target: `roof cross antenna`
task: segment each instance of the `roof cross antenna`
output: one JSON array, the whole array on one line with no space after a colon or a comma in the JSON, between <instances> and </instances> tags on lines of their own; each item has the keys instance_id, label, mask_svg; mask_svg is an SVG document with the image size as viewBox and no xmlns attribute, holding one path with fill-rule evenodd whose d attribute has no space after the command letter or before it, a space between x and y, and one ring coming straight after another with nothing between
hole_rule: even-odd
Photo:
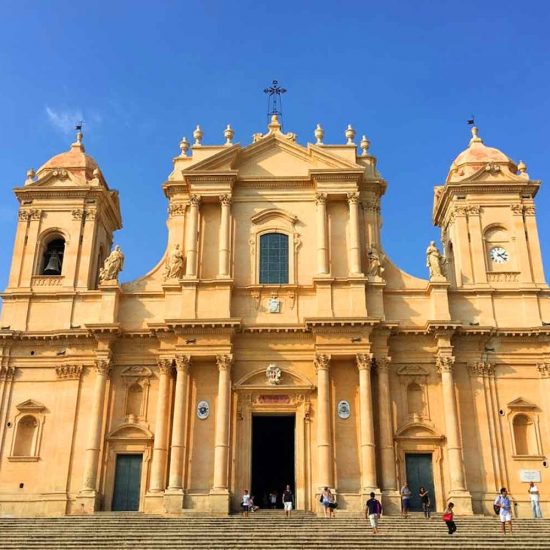
<instances>
[{"instance_id":1,"label":"roof cross antenna","mask_svg":"<svg viewBox=\"0 0 550 550\"><path fill-rule=\"evenodd\" d=\"M282 120L283 116L282 109L282 95L287 92L287 89L280 87L277 80L273 80L271 86L265 89L264 88L264 93L268 95L268 105L267 122L269 123L273 115L277 116L282 126Z\"/></svg>"}]
</instances>

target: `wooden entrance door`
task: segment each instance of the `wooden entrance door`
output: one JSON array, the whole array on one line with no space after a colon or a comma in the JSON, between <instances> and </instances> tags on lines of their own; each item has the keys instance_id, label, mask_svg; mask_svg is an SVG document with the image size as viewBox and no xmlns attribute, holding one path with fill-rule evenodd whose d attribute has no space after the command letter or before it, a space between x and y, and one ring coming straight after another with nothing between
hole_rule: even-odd
<instances>
[{"instance_id":1,"label":"wooden entrance door","mask_svg":"<svg viewBox=\"0 0 550 550\"><path fill-rule=\"evenodd\" d=\"M435 510L435 496L433 478L432 454L406 454L406 475L410 490L412 491L411 506L411 511L422 511L422 506L419 495L419 488L423 486L428 490L430 497L432 511Z\"/></svg>"},{"instance_id":2,"label":"wooden entrance door","mask_svg":"<svg viewBox=\"0 0 550 550\"><path fill-rule=\"evenodd\" d=\"M140 503L140 494L141 472L143 456L140 454L118 454L116 460L116 464L114 490L112 505L112 511L138 511Z\"/></svg>"}]
</instances>

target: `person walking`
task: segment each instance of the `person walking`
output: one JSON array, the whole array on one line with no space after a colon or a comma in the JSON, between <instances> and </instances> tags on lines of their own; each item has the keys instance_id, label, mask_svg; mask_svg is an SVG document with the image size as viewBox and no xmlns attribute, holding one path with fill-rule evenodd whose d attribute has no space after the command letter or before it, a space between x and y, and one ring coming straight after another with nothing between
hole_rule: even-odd
<instances>
[{"instance_id":1,"label":"person walking","mask_svg":"<svg viewBox=\"0 0 550 550\"><path fill-rule=\"evenodd\" d=\"M248 517L250 509L252 505L251 495L250 497L248 490L244 489L243 494L241 501L241 505L242 513L243 517Z\"/></svg>"},{"instance_id":2,"label":"person walking","mask_svg":"<svg viewBox=\"0 0 550 550\"><path fill-rule=\"evenodd\" d=\"M494 507L499 509L499 516L501 524L501 530L503 534L506 534L506 525L508 522L510 529L510 534L513 534L512 526L511 503L511 499L507 491L504 487L500 489L500 494L496 498L494 502Z\"/></svg>"},{"instance_id":3,"label":"person walking","mask_svg":"<svg viewBox=\"0 0 550 550\"><path fill-rule=\"evenodd\" d=\"M450 502L449 501L442 517L446 524L448 529L448 534L451 535L456 532L457 528L454 519L454 503Z\"/></svg>"},{"instance_id":4,"label":"person walking","mask_svg":"<svg viewBox=\"0 0 550 550\"><path fill-rule=\"evenodd\" d=\"M408 517L408 513L410 509L410 500L412 493L408 485L408 481L405 481L403 486L400 491L401 495L401 513L402 517L406 518Z\"/></svg>"},{"instance_id":5,"label":"person walking","mask_svg":"<svg viewBox=\"0 0 550 550\"><path fill-rule=\"evenodd\" d=\"M428 490L421 486L419 490L419 495L421 500L423 512L426 519L431 519L431 503L429 494Z\"/></svg>"},{"instance_id":6,"label":"person walking","mask_svg":"<svg viewBox=\"0 0 550 550\"><path fill-rule=\"evenodd\" d=\"M378 522L382 512L382 506L380 502L375 498L375 493L371 491L370 495L370 499L366 501L365 512L365 518L369 519L372 530L372 534L374 535L378 534Z\"/></svg>"},{"instance_id":7,"label":"person walking","mask_svg":"<svg viewBox=\"0 0 550 550\"><path fill-rule=\"evenodd\" d=\"M292 509L293 509L293 495L291 490L290 485L286 485L286 488L282 495L282 500L286 518L287 517L290 517Z\"/></svg>"},{"instance_id":8,"label":"person walking","mask_svg":"<svg viewBox=\"0 0 550 550\"><path fill-rule=\"evenodd\" d=\"M276 509L277 505L277 493L276 491L272 491L269 495L269 501L271 509Z\"/></svg>"},{"instance_id":9,"label":"person walking","mask_svg":"<svg viewBox=\"0 0 550 550\"><path fill-rule=\"evenodd\" d=\"M533 517L538 519L542 518L542 514L540 506L540 497L538 489L534 482L530 482L528 490L530 497L531 506Z\"/></svg>"},{"instance_id":10,"label":"person walking","mask_svg":"<svg viewBox=\"0 0 550 550\"><path fill-rule=\"evenodd\" d=\"M324 488L321 494L320 501L323 507L324 511L324 517L334 517L334 509L336 506L334 496L328 487L324 487Z\"/></svg>"}]
</instances>

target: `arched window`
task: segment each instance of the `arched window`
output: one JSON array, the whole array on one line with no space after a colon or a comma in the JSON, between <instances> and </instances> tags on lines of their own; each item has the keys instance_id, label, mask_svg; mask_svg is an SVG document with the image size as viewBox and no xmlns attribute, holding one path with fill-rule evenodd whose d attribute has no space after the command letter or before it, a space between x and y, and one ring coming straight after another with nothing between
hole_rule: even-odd
<instances>
[{"instance_id":1,"label":"arched window","mask_svg":"<svg viewBox=\"0 0 550 550\"><path fill-rule=\"evenodd\" d=\"M38 427L38 423L35 417L31 415L26 415L21 418L17 424L17 430L13 453L13 456L28 457L33 456L35 438Z\"/></svg>"},{"instance_id":2,"label":"arched window","mask_svg":"<svg viewBox=\"0 0 550 550\"><path fill-rule=\"evenodd\" d=\"M49 239L45 246L43 254L40 272L40 275L52 275L56 276L61 275L65 246L65 240L60 236L57 235Z\"/></svg>"},{"instance_id":3,"label":"arched window","mask_svg":"<svg viewBox=\"0 0 550 550\"><path fill-rule=\"evenodd\" d=\"M289 253L288 236L281 233L268 233L260 236L260 269L259 284L288 284L289 276Z\"/></svg>"},{"instance_id":4,"label":"arched window","mask_svg":"<svg viewBox=\"0 0 550 550\"><path fill-rule=\"evenodd\" d=\"M415 383L411 383L407 388L407 403L409 416L413 417L415 416L420 417L424 417L424 406L423 389L419 384Z\"/></svg>"},{"instance_id":5,"label":"arched window","mask_svg":"<svg viewBox=\"0 0 550 550\"><path fill-rule=\"evenodd\" d=\"M536 450L536 440L534 423L530 417L524 414L517 414L513 420L513 428L515 444L516 455L528 455L535 454Z\"/></svg>"},{"instance_id":6,"label":"arched window","mask_svg":"<svg viewBox=\"0 0 550 550\"><path fill-rule=\"evenodd\" d=\"M128 416L132 415L136 417L140 417L141 415L143 399L143 390L139 383L133 383L128 389L127 396L126 411L126 415Z\"/></svg>"}]
</instances>

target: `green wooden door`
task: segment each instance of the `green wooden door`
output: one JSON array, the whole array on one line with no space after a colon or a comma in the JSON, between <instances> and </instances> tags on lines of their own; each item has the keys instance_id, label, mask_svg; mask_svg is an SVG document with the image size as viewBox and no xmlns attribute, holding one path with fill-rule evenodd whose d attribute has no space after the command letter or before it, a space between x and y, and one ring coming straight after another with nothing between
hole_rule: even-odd
<instances>
[{"instance_id":1,"label":"green wooden door","mask_svg":"<svg viewBox=\"0 0 550 550\"><path fill-rule=\"evenodd\" d=\"M138 511L140 502L140 488L142 461L142 454L129 455L121 454L117 456L116 462L115 479L112 507L112 511Z\"/></svg>"},{"instance_id":2,"label":"green wooden door","mask_svg":"<svg viewBox=\"0 0 550 550\"><path fill-rule=\"evenodd\" d=\"M422 506L419 495L419 488L423 486L429 491L432 510L435 510L435 499L433 479L432 454L406 454L406 474L410 490L412 491L411 506L411 511L422 511Z\"/></svg>"}]
</instances>

